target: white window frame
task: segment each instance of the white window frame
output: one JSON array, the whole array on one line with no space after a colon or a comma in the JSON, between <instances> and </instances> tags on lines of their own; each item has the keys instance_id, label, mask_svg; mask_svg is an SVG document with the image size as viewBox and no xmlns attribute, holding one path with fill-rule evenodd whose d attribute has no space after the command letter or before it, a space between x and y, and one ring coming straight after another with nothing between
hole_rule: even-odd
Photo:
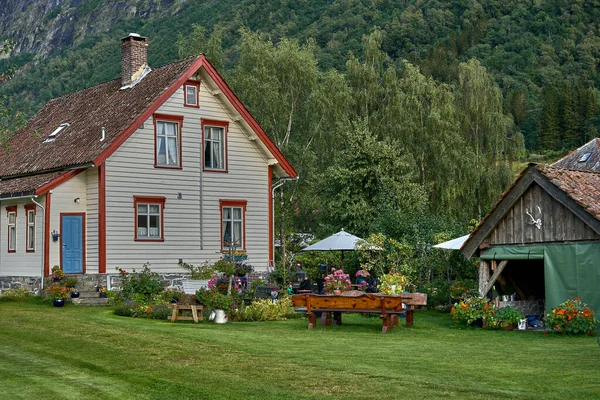
<instances>
[{"instance_id":1,"label":"white window frame","mask_svg":"<svg viewBox=\"0 0 600 400\"><path fill-rule=\"evenodd\" d=\"M204 142L203 146L204 162L204 168L207 170L226 171L226 145L225 140L226 132L226 128L222 126L218 126L206 125L204 128ZM218 155L219 159L215 162L215 143L218 147ZM215 132L217 132L218 138L213 137Z\"/></svg>"},{"instance_id":2,"label":"white window frame","mask_svg":"<svg viewBox=\"0 0 600 400\"><path fill-rule=\"evenodd\" d=\"M26 209L27 215L27 236L26 251L31 252L35 252L36 236L36 229L35 225L36 221L36 214L34 209ZM32 244L32 246L29 245Z\"/></svg>"},{"instance_id":3,"label":"white window frame","mask_svg":"<svg viewBox=\"0 0 600 400\"><path fill-rule=\"evenodd\" d=\"M134 237L136 241L164 241L164 211L165 197L146 197L138 196L134 198L134 205L135 217L134 225L135 235ZM158 227L151 227L151 217L158 217ZM140 216L145 217L146 225L145 227L140 226L139 222ZM150 208L155 205L159 210L156 212L152 212ZM140 211L140 206L145 206L147 210L140 212ZM153 229L158 229L157 234L155 235L151 234ZM140 233L140 228L145 228L146 233Z\"/></svg>"},{"instance_id":4,"label":"white window frame","mask_svg":"<svg viewBox=\"0 0 600 400\"><path fill-rule=\"evenodd\" d=\"M7 216L8 238L8 252L16 252L17 248L17 214L16 210L7 211ZM14 220L11 224L11 216L15 217Z\"/></svg>"},{"instance_id":5,"label":"white window frame","mask_svg":"<svg viewBox=\"0 0 600 400\"><path fill-rule=\"evenodd\" d=\"M198 107L199 105L199 97L198 92L199 94L199 89L198 85L192 84L185 84L184 87L184 94L185 98L184 101L184 105L190 107ZM193 96L193 102L190 102L190 96ZM193 93L189 93L189 89L193 89Z\"/></svg>"},{"instance_id":6,"label":"white window frame","mask_svg":"<svg viewBox=\"0 0 600 400\"><path fill-rule=\"evenodd\" d=\"M246 250L246 240L245 236L246 228L245 224L246 212L246 200L220 200L221 216L221 247L222 251L229 251L231 246L238 250ZM233 244L231 241L227 242L225 236L225 235L228 230L228 226L232 236L233 236ZM239 210L239 218L235 218L236 210ZM235 237L235 233L239 231L240 238ZM226 210L229 210L230 217L226 217ZM235 224L239 224L239 230L235 229Z\"/></svg>"}]
</instances>

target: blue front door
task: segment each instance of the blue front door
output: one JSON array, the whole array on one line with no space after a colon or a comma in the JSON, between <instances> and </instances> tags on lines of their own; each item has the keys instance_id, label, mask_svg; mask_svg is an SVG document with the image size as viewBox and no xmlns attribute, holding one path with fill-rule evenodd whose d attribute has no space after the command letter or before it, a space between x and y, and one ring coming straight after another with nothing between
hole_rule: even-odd
<instances>
[{"instance_id":1,"label":"blue front door","mask_svg":"<svg viewBox=\"0 0 600 400\"><path fill-rule=\"evenodd\" d=\"M64 272L70 274L83 273L83 215L63 215L61 218L62 234L61 232L62 242L62 267Z\"/></svg>"}]
</instances>

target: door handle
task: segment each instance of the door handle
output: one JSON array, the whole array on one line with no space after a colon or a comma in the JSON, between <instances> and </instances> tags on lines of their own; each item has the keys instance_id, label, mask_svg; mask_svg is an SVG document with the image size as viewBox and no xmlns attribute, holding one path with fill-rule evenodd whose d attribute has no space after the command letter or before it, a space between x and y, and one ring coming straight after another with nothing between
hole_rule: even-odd
<instances>
[{"instance_id":1,"label":"door handle","mask_svg":"<svg viewBox=\"0 0 600 400\"><path fill-rule=\"evenodd\" d=\"M63 249L64 249L68 246L65 244L62 245Z\"/></svg>"}]
</instances>

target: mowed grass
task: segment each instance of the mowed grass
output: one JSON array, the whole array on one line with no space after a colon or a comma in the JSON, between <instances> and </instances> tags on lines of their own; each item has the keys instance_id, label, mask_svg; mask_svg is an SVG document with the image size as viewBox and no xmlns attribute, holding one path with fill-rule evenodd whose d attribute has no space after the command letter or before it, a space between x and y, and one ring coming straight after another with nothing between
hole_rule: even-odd
<instances>
[{"instance_id":1,"label":"mowed grass","mask_svg":"<svg viewBox=\"0 0 600 400\"><path fill-rule=\"evenodd\" d=\"M408 329L401 325L386 335L380 334L381 320L357 315L344 315L344 325L308 330L304 319L277 322L216 324L205 322L200 324L126 318L113 315L110 307L90 308L67 306L62 309L34 302L26 303L0 302L0 398L15 399L370 399L575 399L600 399L600 348L595 337L570 337L530 332L508 332L454 328L448 314L421 311L415 315L415 327Z\"/></svg>"}]
</instances>

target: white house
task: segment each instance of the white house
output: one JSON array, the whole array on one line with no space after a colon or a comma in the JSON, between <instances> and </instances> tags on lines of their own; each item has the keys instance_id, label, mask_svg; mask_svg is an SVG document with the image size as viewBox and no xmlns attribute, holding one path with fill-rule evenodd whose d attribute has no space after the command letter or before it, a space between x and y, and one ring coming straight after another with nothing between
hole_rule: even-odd
<instances>
[{"instance_id":1,"label":"white house","mask_svg":"<svg viewBox=\"0 0 600 400\"><path fill-rule=\"evenodd\" d=\"M250 262L257 270L266 269L273 261L273 212L271 187L275 179L296 178L296 172L203 54L152 70L147 64L147 39L135 34L122 39L122 79L118 79L52 100L9 140L0 156L0 281L5 285L24 279L48 276L53 265L60 265L67 274L114 274L115 267L138 268L148 261L153 271L165 274L183 272L177 262L197 264L218 259L231 243L246 251Z\"/></svg>"}]
</instances>

